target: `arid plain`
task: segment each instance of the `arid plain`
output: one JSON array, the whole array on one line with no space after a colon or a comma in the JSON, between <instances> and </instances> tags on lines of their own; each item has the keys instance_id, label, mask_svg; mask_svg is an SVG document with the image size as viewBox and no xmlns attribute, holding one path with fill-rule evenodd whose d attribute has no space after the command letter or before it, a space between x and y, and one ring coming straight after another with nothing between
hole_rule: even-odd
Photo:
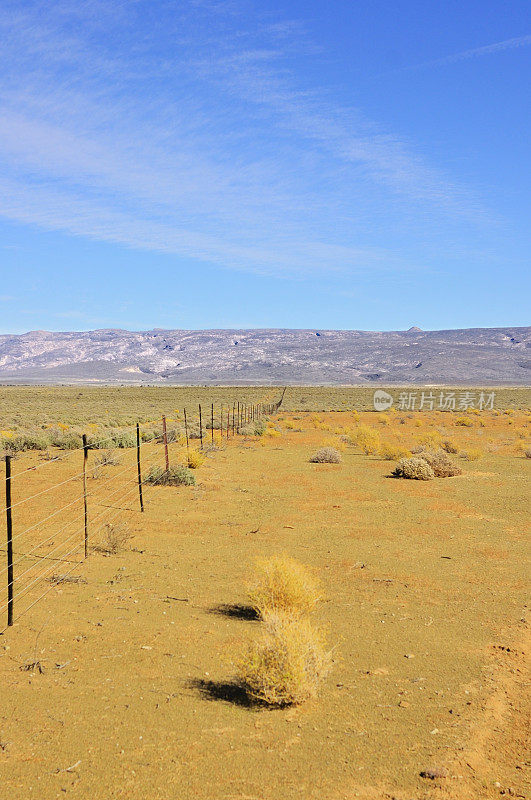
<instances>
[{"instance_id":1,"label":"arid plain","mask_svg":"<svg viewBox=\"0 0 531 800\"><path fill-rule=\"evenodd\" d=\"M299 400L317 389L287 391L284 405L268 419L263 434L220 435L205 428L204 458L194 470L195 486L144 486L145 513L138 508L135 447L114 448L115 458L97 466L98 450L88 452L90 557L85 561L79 549L67 560L60 531L64 521L79 548L82 534L81 452L76 449L21 452L12 458L14 536L28 529L27 538L15 542L15 583L25 570L35 581L18 601L15 592L15 624L0 635L0 776L5 798L131 798L221 800L353 800L492 800L501 796L526 797L526 685L528 554L526 531L530 436L525 390L517 390L498 408L479 412L355 412L347 390L329 389L310 410ZM247 645L260 635L262 622L249 613L246 584L256 558L287 554L313 569L324 590L315 615L331 653L332 665L315 698L300 705L271 709L250 701L235 681L236 666ZM130 425L135 418L154 419L158 410L167 410L169 427L179 431L168 450L172 465L187 461L180 406L168 389L100 390L46 389L34 400L34 390L3 388L5 439L40 422L31 409L38 406L43 427L61 424L63 433ZM462 474L424 481L390 477L400 454L444 446ZM96 538L109 515L129 536L113 554ZM143 469L164 463L164 448L158 437L142 444ZM322 445L339 450L341 463L310 463L311 454ZM248 390L242 401L273 402L279 390ZM194 427L196 399L207 405L208 389L187 401ZM35 525L71 501L60 520ZM140 407L135 392L142 392L154 407ZM225 396L228 407L239 397L235 390ZM188 443L197 452L197 437Z\"/></svg>"}]
</instances>

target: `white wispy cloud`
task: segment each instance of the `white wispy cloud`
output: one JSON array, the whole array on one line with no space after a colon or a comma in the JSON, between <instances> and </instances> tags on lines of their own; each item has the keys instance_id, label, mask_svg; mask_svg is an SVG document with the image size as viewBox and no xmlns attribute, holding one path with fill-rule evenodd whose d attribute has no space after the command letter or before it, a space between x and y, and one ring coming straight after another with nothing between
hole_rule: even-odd
<instances>
[{"instance_id":1,"label":"white wispy cloud","mask_svg":"<svg viewBox=\"0 0 531 800\"><path fill-rule=\"evenodd\" d=\"M531 35L516 37L491 44L466 50L440 58L424 62L404 69L419 69L424 67L449 65L455 63L468 60L509 50L518 49L531 45Z\"/></svg>"},{"instance_id":2,"label":"white wispy cloud","mask_svg":"<svg viewBox=\"0 0 531 800\"><path fill-rule=\"evenodd\" d=\"M400 258L374 244L364 232L364 219L370 215L374 226L391 211L400 216L404 201L409 215L415 206L458 219L480 219L483 210L472 193L429 164L406 142L373 124L357 111L335 104L320 87L303 86L291 61L293 51L316 55L297 22L258 17L251 23L237 3L196 0L181 4L161 0L154 16L150 2L99 0L19 3L7 0L0 11L0 31L4 45L0 59L0 214L14 220L101 240L193 258L229 267L279 274L302 274L326 270L373 270L400 264ZM139 36L139 21L148 26Z\"/></svg>"}]
</instances>

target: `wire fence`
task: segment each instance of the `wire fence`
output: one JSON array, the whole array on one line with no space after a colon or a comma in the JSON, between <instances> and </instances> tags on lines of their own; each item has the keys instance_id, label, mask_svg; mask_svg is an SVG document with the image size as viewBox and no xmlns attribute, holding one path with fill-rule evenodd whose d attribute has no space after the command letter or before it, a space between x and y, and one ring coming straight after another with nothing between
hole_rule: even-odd
<instances>
[{"instance_id":1,"label":"wire fence","mask_svg":"<svg viewBox=\"0 0 531 800\"><path fill-rule=\"evenodd\" d=\"M84 434L82 446L48 455L46 460L15 471L17 455L7 450L3 457L5 465L5 506L0 512L4 530L0 551L5 557L0 568L0 585L5 587L4 601L0 600L0 621L5 614L3 633L49 594L50 590L67 579L93 553L104 547L106 537L125 512L145 513L146 478L154 466L169 472L171 459L179 448L185 464L192 465L193 448L204 452L240 434L251 433L264 418L278 412L283 396L275 402L249 405L239 402L200 406L193 413L183 408L183 422L168 415L119 429L122 439L117 442L116 433L92 439ZM58 469L63 473L60 480L52 480ZM64 476L64 468L73 469L73 474ZM55 466L55 470L41 470L46 466ZM150 494L147 504L154 498Z\"/></svg>"}]
</instances>

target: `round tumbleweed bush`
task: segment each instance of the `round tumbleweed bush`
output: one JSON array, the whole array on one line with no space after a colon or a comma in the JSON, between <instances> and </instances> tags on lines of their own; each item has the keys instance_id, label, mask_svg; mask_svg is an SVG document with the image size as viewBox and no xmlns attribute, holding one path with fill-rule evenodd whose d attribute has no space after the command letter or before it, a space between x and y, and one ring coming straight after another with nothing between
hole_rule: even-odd
<instances>
[{"instance_id":1,"label":"round tumbleweed bush","mask_svg":"<svg viewBox=\"0 0 531 800\"><path fill-rule=\"evenodd\" d=\"M320 584L317 578L309 568L289 556L284 554L257 561L253 575L247 585L250 604L263 619L274 613L283 612L295 616L310 612L315 606L321 597Z\"/></svg>"},{"instance_id":2,"label":"round tumbleweed bush","mask_svg":"<svg viewBox=\"0 0 531 800\"><path fill-rule=\"evenodd\" d=\"M317 450L310 458L310 463L332 463L336 464L341 462L341 456L338 450L332 447L322 447Z\"/></svg>"},{"instance_id":3,"label":"round tumbleweed bush","mask_svg":"<svg viewBox=\"0 0 531 800\"><path fill-rule=\"evenodd\" d=\"M412 457L410 458L404 458L400 460L392 474L395 477L418 480L432 480L435 476L434 472L430 465L423 458L417 457Z\"/></svg>"},{"instance_id":4,"label":"round tumbleweed bush","mask_svg":"<svg viewBox=\"0 0 531 800\"><path fill-rule=\"evenodd\" d=\"M321 635L311 625L307 618L293 618L288 615L278 614L268 618L265 635L261 641L251 644L239 664L238 673L239 681L250 697L262 703L275 706L284 706L298 704L316 696L319 683L329 670L331 661L330 654L326 652Z\"/></svg>"}]
</instances>

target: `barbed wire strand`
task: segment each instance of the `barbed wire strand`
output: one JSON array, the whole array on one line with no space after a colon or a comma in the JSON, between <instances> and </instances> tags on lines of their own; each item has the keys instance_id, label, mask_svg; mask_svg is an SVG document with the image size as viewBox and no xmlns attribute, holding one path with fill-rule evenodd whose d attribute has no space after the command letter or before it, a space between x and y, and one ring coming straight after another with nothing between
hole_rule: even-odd
<instances>
[{"instance_id":1,"label":"barbed wire strand","mask_svg":"<svg viewBox=\"0 0 531 800\"><path fill-rule=\"evenodd\" d=\"M52 539L61 534L65 530L72 525L76 523L75 519L67 523L61 528L57 531L53 532L48 538L38 543L33 549L26 553L20 554L21 558L14 562L12 566L15 566L26 558L31 556L34 552ZM120 488L124 488L121 486L106 497L100 499L95 501L94 505L101 505L103 500L109 500ZM117 478L129 470L129 467L116 475L110 478L106 481L106 485L111 481ZM0 570L0 575L4 573L7 569L7 566ZM134 484L138 487L138 481L134 479L131 479ZM86 495L95 498L95 493L89 494ZM17 536L13 538L13 540L20 537L23 532ZM85 495L82 495L79 499L83 499ZM64 506L62 510L68 506ZM99 485L98 489L102 488ZM26 532L31 529L27 529Z\"/></svg>"},{"instance_id":2,"label":"barbed wire strand","mask_svg":"<svg viewBox=\"0 0 531 800\"><path fill-rule=\"evenodd\" d=\"M80 472L64 481L52 485L46 489L13 503L10 507L12 509L41 495L51 490L67 483L83 475L83 471ZM154 444L159 444L159 442L147 442L142 445L148 447ZM0 510L0 514L1 514L7 511L8 507L6 506ZM11 477L17 477L24 473L20 473ZM134 448L126 448L130 450ZM116 448L119 449L126 449L124 448Z\"/></svg>"},{"instance_id":3,"label":"barbed wire strand","mask_svg":"<svg viewBox=\"0 0 531 800\"><path fill-rule=\"evenodd\" d=\"M20 591L14 595L14 600L23 596L27 591L47 574L55 569L57 565L55 564L47 567L42 571L28 584ZM65 558L71 555L78 550L84 547L84 542L81 542L62 557ZM127 495L132 493L136 487L132 487L119 498L120 503ZM82 565L85 561L81 561L74 564L73 569ZM7 603L0 607L0 614L7 608ZM115 514L111 516L113 518L123 509L115 509ZM107 509L100 515L99 519L109 510ZM74 535L80 533L79 529ZM100 531L104 526L100 526ZM20 576L16 579L19 580ZM64 546L64 542L61 546ZM17 615L18 618L21 615Z\"/></svg>"},{"instance_id":4,"label":"barbed wire strand","mask_svg":"<svg viewBox=\"0 0 531 800\"><path fill-rule=\"evenodd\" d=\"M71 507L75 503L83 499L85 495L83 494L71 502L66 504L31 526L20 532L13 537L12 542L18 539L22 536L35 529L67 508ZM135 462L129 466L124 470L116 475L108 477L105 481L105 483L118 477L125 472L132 466L133 466L137 463ZM87 492L87 497L93 496L94 492Z\"/></svg>"}]
</instances>

